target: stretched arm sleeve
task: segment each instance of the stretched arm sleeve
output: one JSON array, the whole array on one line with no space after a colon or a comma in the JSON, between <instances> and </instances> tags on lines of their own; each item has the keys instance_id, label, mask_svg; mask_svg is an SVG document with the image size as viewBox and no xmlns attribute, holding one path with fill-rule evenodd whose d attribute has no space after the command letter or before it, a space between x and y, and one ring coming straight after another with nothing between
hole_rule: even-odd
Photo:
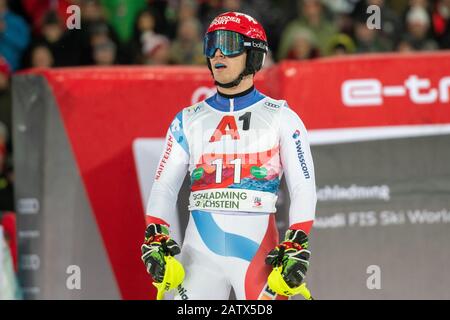
<instances>
[{"instance_id":1,"label":"stretched arm sleeve","mask_svg":"<svg viewBox=\"0 0 450 320\"><path fill-rule=\"evenodd\" d=\"M152 223L156 223L165 224L169 226L177 221L176 212L176 206L178 194L188 169L189 159L189 150L187 141L183 130L182 113L181 111L175 118L170 127L167 133L163 152L155 174L154 181L148 201L146 210L147 218L147 224Z\"/></svg>"},{"instance_id":2,"label":"stretched arm sleeve","mask_svg":"<svg viewBox=\"0 0 450 320\"><path fill-rule=\"evenodd\" d=\"M280 130L280 154L284 175L285 175L290 197L289 221L290 229L300 229L308 234L314 221L317 198L316 193L315 178L313 160L307 136L307 132L303 123L297 114L286 106L282 108Z\"/></svg>"}]
</instances>

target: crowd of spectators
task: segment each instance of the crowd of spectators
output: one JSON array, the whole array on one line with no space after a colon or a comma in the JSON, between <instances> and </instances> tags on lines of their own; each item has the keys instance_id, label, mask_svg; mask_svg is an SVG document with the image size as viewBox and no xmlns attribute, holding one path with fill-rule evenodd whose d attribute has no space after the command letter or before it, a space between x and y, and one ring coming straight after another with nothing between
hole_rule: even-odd
<instances>
[{"instance_id":1,"label":"crowd of spectators","mask_svg":"<svg viewBox=\"0 0 450 320\"><path fill-rule=\"evenodd\" d=\"M202 52L202 37L209 23L215 15L225 11L238 11L250 14L262 23L267 31L272 62L287 59L309 59L324 56L357 53L397 51L412 51L446 49L450 44L450 0L399 0L395 1L375 0L169 0L18 0L12 1L0 0L0 55L4 57L11 71L32 67L54 67L88 65L145 64L151 65L172 64L203 65L205 61ZM69 29L66 23L71 13L67 13L67 8L74 4L80 8L81 29ZM380 8L380 29L368 29L367 22L371 13L367 13L367 8L373 4Z\"/></svg>"}]
</instances>

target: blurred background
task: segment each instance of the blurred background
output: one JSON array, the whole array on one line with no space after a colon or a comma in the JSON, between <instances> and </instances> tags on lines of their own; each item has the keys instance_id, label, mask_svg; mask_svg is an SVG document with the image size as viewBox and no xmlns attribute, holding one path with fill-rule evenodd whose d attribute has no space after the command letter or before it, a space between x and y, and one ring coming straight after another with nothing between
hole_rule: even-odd
<instances>
[{"instance_id":1,"label":"blurred background","mask_svg":"<svg viewBox=\"0 0 450 320\"><path fill-rule=\"evenodd\" d=\"M338 55L380 52L407 52L448 49L450 41L448 18L449 0L400 0L394 1L372 0L306 0L302 1L288 0L273 1L267 0L217 0L213 1L179 0L166 1L144 0L127 1L123 0L23 0L13 1L1 0L0 5L2 38L0 44L0 52L10 72L32 67L54 67L127 64L136 65L205 65L202 53L202 41L205 31L214 16L226 11L239 11L255 17L265 28L268 35L270 51L268 66L285 59L304 60ZM81 29L71 31L66 27L67 9L72 4L78 5L81 10ZM380 29L371 30L365 26L369 16L366 11L370 5L376 5L380 10Z\"/></svg>"},{"instance_id":2,"label":"blurred background","mask_svg":"<svg viewBox=\"0 0 450 320\"><path fill-rule=\"evenodd\" d=\"M208 25L215 16L226 11L239 11L255 17L266 29L270 51L256 85L261 91L294 104L311 133L319 196L317 229L311 240L319 252L312 264L311 286L322 298L449 298L450 279L435 278L428 294L420 289L420 284L430 281L430 273L444 274L450 258L443 247L450 243L449 136L450 36L450 0L247 0L0 0L0 219L1 223L0 298L34 299L39 298L148 298L154 293L136 252L143 233L143 210L151 183L152 171L157 165L165 132L176 111L211 94L214 90L202 51L202 39ZM390 262L400 264L385 277L396 284L378 295L366 288L367 266L387 266ZM84 293L67 289L68 265L83 265L87 279ZM115 238L130 238L119 229L124 215L136 217L129 230L136 231L127 245ZM71 14L67 10L73 4L80 8L81 28L70 30L66 23ZM380 29L369 29L367 7L376 5L380 11ZM391 102L396 93L385 89L389 85L404 85L411 99ZM119 198L114 201L94 191L112 185ZM128 208L119 202L124 192L135 193ZM78 149L91 143L99 149L105 148L105 154L94 156L94 150ZM140 276L124 275L129 267L127 259L131 259ZM289 200L283 185L279 206L287 209ZM386 126L419 126L393 133ZM370 82L344 84L347 75ZM422 214L438 222L410 222ZM138 125L127 118L142 116L149 120ZM124 138L119 150L104 145ZM187 193L180 196L180 211L185 209ZM100 131L108 131L107 140L95 140ZM355 231L346 230L356 225L374 227ZM360 105L391 109L372 109L364 113ZM178 234L181 240L185 218L181 218ZM362 283L351 287L356 272ZM118 220L111 226L107 220L108 213ZM356 130L368 127L384 128L369 132ZM355 271L348 265L353 261L362 265ZM108 117L119 109L117 123ZM177 88L178 97L164 101ZM279 221L280 231L287 227L284 218ZM417 286L408 289L405 284L418 280ZM151 106L160 106L158 111L146 114ZM333 132L327 130L349 128L354 130ZM116 180L105 177L114 170ZM359 241L371 238L370 246ZM113 247L129 252L115 253ZM104 173L96 172L106 163ZM350 287L343 295L343 285ZM433 225L425 231L423 224Z\"/></svg>"}]
</instances>

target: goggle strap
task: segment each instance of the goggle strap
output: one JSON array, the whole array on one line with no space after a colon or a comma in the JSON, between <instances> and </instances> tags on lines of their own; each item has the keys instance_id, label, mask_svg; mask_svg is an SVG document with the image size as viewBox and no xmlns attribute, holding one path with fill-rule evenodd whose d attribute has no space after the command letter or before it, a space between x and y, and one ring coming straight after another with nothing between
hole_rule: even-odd
<instances>
[{"instance_id":1,"label":"goggle strap","mask_svg":"<svg viewBox=\"0 0 450 320\"><path fill-rule=\"evenodd\" d=\"M244 41L244 43L243 43L245 48L250 48L266 52L268 51L267 45L263 42L261 41L257 41L251 40L253 41ZM253 45L253 44L257 44L258 45Z\"/></svg>"}]
</instances>

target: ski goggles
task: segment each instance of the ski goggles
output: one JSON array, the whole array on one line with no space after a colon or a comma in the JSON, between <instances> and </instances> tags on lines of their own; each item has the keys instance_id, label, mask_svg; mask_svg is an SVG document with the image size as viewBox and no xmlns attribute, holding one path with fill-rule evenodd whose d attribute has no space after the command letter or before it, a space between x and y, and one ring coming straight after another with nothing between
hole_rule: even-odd
<instances>
[{"instance_id":1,"label":"ski goggles","mask_svg":"<svg viewBox=\"0 0 450 320\"><path fill-rule=\"evenodd\" d=\"M243 35L236 32L225 30L218 30L213 32L206 34L204 41L204 55L209 58L212 58L215 54L216 50L219 49L225 56L229 57L233 57L237 56L241 54L248 48L253 48L267 52L267 46L264 42L260 41L250 40L246 39Z\"/></svg>"}]
</instances>

